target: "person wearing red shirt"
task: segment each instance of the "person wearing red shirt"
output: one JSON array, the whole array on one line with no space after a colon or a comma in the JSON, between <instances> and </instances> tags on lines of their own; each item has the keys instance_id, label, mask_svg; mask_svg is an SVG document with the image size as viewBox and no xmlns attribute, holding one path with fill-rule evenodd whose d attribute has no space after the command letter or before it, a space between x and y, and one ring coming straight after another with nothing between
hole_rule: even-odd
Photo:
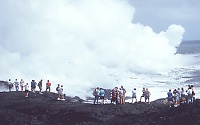
<instances>
[{"instance_id":1,"label":"person wearing red shirt","mask_svg":"<svg viewBox=\"0 0 200 125\"><path fill-rule=\"evenodd\" d=\"M48 89L50 93L50 89L51 83L48 81L50 80L47 80L46 87L46 92Z\"/></svg>"}]
</instances>

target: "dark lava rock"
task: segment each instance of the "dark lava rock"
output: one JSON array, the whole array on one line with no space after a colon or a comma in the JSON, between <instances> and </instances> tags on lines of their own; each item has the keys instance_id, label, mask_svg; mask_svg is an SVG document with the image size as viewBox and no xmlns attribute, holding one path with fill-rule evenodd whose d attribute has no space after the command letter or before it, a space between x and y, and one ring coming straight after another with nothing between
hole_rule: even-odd
<instances>
[{"instance_id":1,"label":"dark lava rock","mask_svg":"<svg viewBox=\"0 0 200 125\"><path fill-rule=\"evenodd\" d=\"M96 105L81 103L84 101L78 97L70 98L72 97L66 97L66 101L57 101L56 99L57 95L55 93L51 93L47 92L43 94L35 93L30 92L30 96L27 98L24 97L24 92L0 92L0 124L3 125L186 125L184 124L199 125L200 123L200 100L196 100L194 104L190 105L182 105L178 107L174 108L169 108L168 104L166 99L160 99L155 101L150 104L145 103L141 102L132 104L117 105L111 104L100 105Z\"/></svg>"}]
</instances>

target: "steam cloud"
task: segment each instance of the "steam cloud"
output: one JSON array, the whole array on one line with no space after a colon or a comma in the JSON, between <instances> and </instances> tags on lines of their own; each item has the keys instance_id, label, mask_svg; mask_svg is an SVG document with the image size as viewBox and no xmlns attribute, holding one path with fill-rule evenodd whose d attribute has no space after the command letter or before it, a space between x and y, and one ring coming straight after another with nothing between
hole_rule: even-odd
<instances>
[{"instance_id":1,"label":"steam cloud","mask_svg":"<svg viewBox=\"0 0 200 125\"><path fill-rule=\"evenodd\" d=\"M59 83L64 85L65 91L68 95L78 95L83 97L89 88L99 86L107 88L112 88L120 84L115 82L125 76L136 73L163 73L183 64L180 55L175 55L176 51L176 47L180 44L184 30L183 26L172 24L166 30L156 34L151 27L142 25L141 23L133 24L135 9L127 1L117 0L61 0L57 1L53 0L22 0L19 2L15 0L0 1L0 62L0 77L5 80L9 79L22 78L28 83L33 79L38 80L43 79L45 83L48 78L52 82L54 87Z\"/></svg>"}]
</instances>

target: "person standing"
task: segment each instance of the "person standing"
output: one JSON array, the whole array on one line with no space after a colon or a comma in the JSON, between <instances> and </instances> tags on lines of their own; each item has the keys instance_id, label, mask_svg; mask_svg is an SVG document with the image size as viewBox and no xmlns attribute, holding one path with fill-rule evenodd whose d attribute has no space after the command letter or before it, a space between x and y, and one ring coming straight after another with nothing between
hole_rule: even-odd
<instances>
[{"instance_id":1,"label":"person standing","mask_svg":"<svg viewBox=\"0 0 200 125\"><path fill-rule=\"evenodd\" d=\"M171 88L167 94L167 99L170 105L171 108L173 105L173 93L172 95Z\"/></svg>"},{"instance_id":2,"label":"person standing","mask_svg":"<svg viewBox=\"0 0 200 125\"><path fill-rule=\"evenodd\" d=\"M142 99L143 96L144 98L145 88L143 88L142 92L142 96L140 98L140 103Z\"/></svg>"},{"instance_id":3,"label":"person standing","mask_svg":"<svg viewBox=\"0 0 200 125\"><path fill-rule=\"evenodd\" d=\"M112 89L111 94L111 104L115 102L116 102L116 98L117 92L116 94L116 89L114 89L116 88Z\"/></svg>"},{"instance_id":4,"label":"person standing","mask_svg":"<svg viewBox=\"0 0 200 125\"><path fill-rule=\"evenodd\" d=\"M31 85L31 90L34 94L35 92L35 91L37 83L36 84L35 80L32 80Z\"/></svg>"},{"instance_id":5,"label":"person standing","mask_svg":"<svg viewBox=\"0 0 200 125\"><path fill-rule=\"evenodd\" d=\"M26 83L25 88L25 97L28 97L29 91L29 87L28 83Z\"/></svg>"},{"instance_id":6,"label":"person standing","mask_svg":"<svg viewBox=\"0 0 200 125\"><path fill-rule=\"evenodd\" d=\"M15 86L17 92L19 89L19 83L16 78L14 84Z\"/></svg>"},{"instance_id":7,"label":"person standing","mask_svg":"<svg viewBox=\"0 0 200 125\"><path fill-rule=\"evenodd\" d=\"M123 91L121 87L119 90L119 94L120 104L123 104Z\"/></svg>"},{"instance_id":8,"label":"person standing","mask_svg":"<svg viewBox=\"0 0 200 125\"><path fill-rule=\"evenodd\" d=\"M192 89L190 85L187 91L188 99L187 97L187 102L188 104L192 103Z\"/></svg>"},{"instance_id":9,"label":"person standing","mask_svg":"<svg viewBox=\"0 0 200 125\"><path fill-rule=\"evenodd\" d=\"M194 103L195 99L195 92L194 87L195 86L191 85L192 93L192 101L191 99L192 103Z\"/></svg>"},{"instance_id":10,"label":"person standing","mask_svg":"<svg viewBox=\"0 0 200 125\"><path fill-rule=\"evenodd\" d=\"M101 104L104 104L105 91L103 88L100 88L100 92L99 96L100 94Z\"/></svg>"},{"instance_id":11,"label":"person standing","mask_svg":"<svg viewBox=\"0 0 200 125\"><path fill-rule=\"evenodd\" d=\"M41 90L42 92L42 79L41 79L38 84L39 89L39 93L42 94Z\"/></svg>"},{"instance_id":12,"label":"person standing","mask_svg":"<svg viewBox=\"0 0 200 125\"><path fill-rule=\"evenodd\" d=\"M115 87L116 100L116 106L118 103L119 92L118 87Z\"/></svg>"},{"instance_id":13,"label":"person standing","mask_svg":"<svg viewBox=\"0 0 200 125\"><path fill-rule=\"evenodd\" d=\"M8 84L8 88L10 93L13 87L13 82L12 84L11 79L9 79Z\"/></svg>"},{"instance_id":14,"label":"person standing","mask_svg":"<svg viewBox=\"0 0 200 125\"><path fill-rule=\"evenodd\" d=\"M63 85L62 85L58 88L58 92L60 96L60 100L65 101L63 88Z\"/></svg>"},{"instance_id":15,"label":"person standing","mask_svg":"<svg viewBox=\"0 0 200 125\"><path fill-rule=\"evenodd\" d=\"M94 97L94 103L92 104L98 104L99 96L100 90L99 92L99 87L95 88L97 89L94 89L93 93Z\"/></svg>"},{"instance_id":16,"label":"person standing","mask_svg":"<svg viewBox=\"0 0 200 125\"><path fill-rule=\"evenodd\" d=\"M122 104L125 104L125 98L126 90L121 84L121 88L123 92L122 95Z\"/></svg>"},{"instance_id":17,"label":"person standing","mask_svg":"<svg viewBox=\"0 0 200 125\"><path fill-rule=\"evenodd\" d=\"M47 81L46 86L46 92L48 89L50 93L51 82L48 80Z\"/></svg>"},{"instance_id":18,"label":"person standing","mask_svg":"<svg viewBox=\"0 0 200 125\"><path fill-rule=\"evenodd\" d=\"M149 90L148 89L147 87L146 90L144 93L145 102L149 101L147 102L149 103L150 94L151 94Z\"/></svg>"},{"instance_id":19,"label":"person standing","mask_svg":"<svg viewBox=\"0 0 200 125\"><path fill-rule=\"evenodd\" d=\"M25 85L25 81L24 83L23 79L22 80L21 78L20 83L21 90L22 92Z\"/></svg>"},{"instance_id":20,"label":"person standing","mask_svg":"<svg viewBox=\"0 0 200 125\"><path fill-rule=\"evenodd\" d=\"M56 88L56 89L58 96L57 100L60 100L61 96L59 90L60 92L60 84L58 84Z\"/></svg>"},{"instance_id":21,"label":"person standing","mask_svg":"<svg viewBox=\"0 0 200 125\"><path fill-rule=\"evenodd\" d=\"M133 99L136 99L135 103L136 102L137 102L136 92L136 88L135 87L132 91L132 102L133 104Z\"/></svg>"}]
</instances>

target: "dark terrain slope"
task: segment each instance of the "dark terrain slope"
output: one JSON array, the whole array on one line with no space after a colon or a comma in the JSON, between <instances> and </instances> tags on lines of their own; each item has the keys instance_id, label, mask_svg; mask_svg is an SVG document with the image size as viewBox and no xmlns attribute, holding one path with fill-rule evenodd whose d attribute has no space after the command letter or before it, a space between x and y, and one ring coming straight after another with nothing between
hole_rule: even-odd
<instances>
[{"instance_id":1,"label":"dark terrain slope","mask_svg":"<svg viewBox=\"0 0 200 125\"><path fill-rule=\"evenodd\" d=\"M23 92L0 92L0 124L3 125L82 125L82 124L86 125L90 124L91 125L113 125L111 124L118 125L177 125L186 125L184 124L199 125L200 123L200 100L196 100L195 104L189 105L183 105L176 108L169 108L166 104L165 99L160 99L155 101L148 104L142 102L133 104L117 105L110 104L102 105L95 105L82 103L81 99L77 97L71 98L66 96L66 101L56 101L57 94L51 93L44 93L43 95L36 93L31 92L29 97L25 98Z\"/></svg>"}]
</instances>

